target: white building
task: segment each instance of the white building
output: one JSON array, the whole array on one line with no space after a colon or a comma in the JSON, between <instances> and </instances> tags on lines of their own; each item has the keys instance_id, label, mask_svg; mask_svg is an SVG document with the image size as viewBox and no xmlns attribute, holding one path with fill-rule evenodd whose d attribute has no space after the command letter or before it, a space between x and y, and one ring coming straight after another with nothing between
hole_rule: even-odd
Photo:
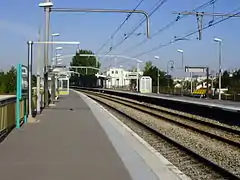
<instances>
[{"instance_id":1,"label":"white building","mask_svg":"<svg viewBox=\"0 0 240 180\"><path fill-rule=\"evenodd\" d=\"M106 81L106 86L107 88L118 87L125 87L130 85L131 79L137 79L137 72L133 72L127 71L122 68L110 68L103 73L103 74L107 76L108 78L107 83ZM144 75L143 74L143 72L139 71L139 78L140 80L140 76Z\"/></svg>"}]
</instances>

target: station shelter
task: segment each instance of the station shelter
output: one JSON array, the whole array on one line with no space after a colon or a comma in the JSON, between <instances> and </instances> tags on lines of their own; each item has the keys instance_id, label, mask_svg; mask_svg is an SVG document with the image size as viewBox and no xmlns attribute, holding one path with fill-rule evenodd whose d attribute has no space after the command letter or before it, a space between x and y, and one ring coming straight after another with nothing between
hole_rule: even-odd
<instances>
[{"instance_id":1,"label":"station shelter","mask_svg":"<svg viewBox=\"0 0 240 180\"><path fill-rule=\"evenodd\" d=\"M58 97L60 95L68 95L69 93L69 82L71 75L71 73L68 68L62 67L56 67L52 72L52 74L54 74L54 78L55 86L54 86L56 90L56 96ZM52 82L53 82L51 78L52 77L53 77L52 75L50 76L49 77L49 84L48 82L50 92L51 94Z\"/></svg>"},{"instance_id":2,"label":"station shelter","mask_svg":"<svg viewBox=\"0 0 240 180\"><path fill-rule=\"evenodd\" d=\"M97 73L97 74L94 75L98 78L97 79L96 86L100 88L106 88L107 86L107 80L111 78L109 77L108 76Z\"/></svg>"}]
</instances>

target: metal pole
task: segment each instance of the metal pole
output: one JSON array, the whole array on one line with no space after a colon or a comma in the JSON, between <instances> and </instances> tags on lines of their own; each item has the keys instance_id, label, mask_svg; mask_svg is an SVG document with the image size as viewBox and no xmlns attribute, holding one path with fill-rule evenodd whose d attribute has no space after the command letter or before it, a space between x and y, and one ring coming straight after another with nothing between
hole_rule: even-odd
<instances>
[{"instance_id":1,"label":"metal pole","mask_svg":"<svg viewBox=\"0 0 240 180\"><path fill-rule=\"evenodd\" d=\"M51 84L51 104L54 104L55 96L56 92L55 94L55 75L53 71L55 67L55 65L57 65L58 58L57 57L57 50L55 50L55 56L56 54L55 61L53 59L52 64L52 69Z\"/></svg>"},{"instance_id":2,"label":"metal pole","mask_svg":"<svg viewBox=\"0 0 240 180\"><path fill-rule=\"evenodd\" d=\"M143 14L145 16L146 20L146 30L147 38L150 38L150 26L149 17L148 13L142 10L132 10L116 9L90 9L74 8L51 8L51 11L54 12L90 12L107 13L132 13Z\"/></svg>"},{"instance_id":3,"label":"metal pole","mask_svg":"<svg viewBox=\"0 0 240 180\"><path fill-rule=\"evenodd\" d=\"M38 46L38 50L37 54L38 52L37 63L37 113L39 114L41 111L41 102L42 98L41 100L40 87L40 57L39 59L40 55L40 46ZM39 34L38 41L40 41L40 31L39 29Z\"/></svg>"},{"instance_id":4,"label":"metal pole","mask_svg":"<svg viewBox=\"0 0 240 180\"><path fill-rule=\"evenodd\" d=\"M54 47L54 44L51 44L51 58L54 58L54 49L53 51ZM52 34L51 39L52 43L53 41L54 36Z\"/></svg>"},{"instance_id":5,"label":"metal pole","mask_svg":"<svg viewBox=\"0 0 240 180\"><path fill-rule=\"evenodd\" d=\"M184 69L184 56L182 52L182 69Z\"/></svg>"},{"instance_id":6,"label":"metal pole","mask_svg":"<svg viewBox=\"0 0 240 180\"><path fill-rule=\"evenodd\" d=\"M58 61L57 53L58 53L56 49L54 55L55 60L53 60L53 67L55 63L56 66Z\"/></svg>"},{"instance_id":7,"label":"metal pole","mask_svg":"<svg viewBox=\"0 0 240 180\"><path fill-rule=\"evenodd\" d=\"M184 79L184 77L181 82L181 96L183 96L183 89L184 81L183 83ZM182 51L182 68L184 72L184 56Z\"/></svg>"},{"instance_id":8,"label":"metal pole","mask_svg":"<svg viewBox=\"0 0 240 180\"><path fill-rule=\"evenodd\" d=\"M139 91L139 63L137 61L137 76L136 87L138 93Z\"/></svg>"},{"instance_id":9,"label":"metal pole","mask_svg":"<svg viewBox=\"0 0 240 180\"><path fill-rule=\"evenodd\" d=\"M206 84L207 88L206 96L208 99L209 95L209 68L208 67L206 68L207 74L207 86Z\"/></svg>"},{"instance_id":10,"label":"metal pole","mask_svg":"<svg viewBox=\"0 0 240 180\"><path fill-rule=\"evenodd\" d=\"M222 45L220 41L219 43L219 100L221 100L221 67L222 69L221 65L222 67L221 62L221 57L222 51L221 53L222 49L221 45Z\"/></svg>"},{"instance_id":11,"label":"metal pole","mask_svg":"<svg viewBox=\"0 0 240 180\"><path fill-rule=\"evenodd\" d=\"M29 115L32 115L32 50L33 42L31 41L29 41L27 42L28 46L28 101Z\"/></svg>"},{"instance_id":12,"label":"metal pole","mask_svg":"<svg viewBox=\"0 0 240 180\"><path fill-rule=\"evenodd\" d=\"M169 87L169 78L168 77L169 71L168 67L169 69L169 64L170 60L167 64L167 77L168 89Z\"/></svg>"},{"instance_id":13,"label":"metal pole","mask_svg":"<svg viewBox=\"0 0 240 180\"><path fill-rule=\"evenodd\" d=\"M98 56L96 56L96 68L98 68Z\"/></svg>"},{"instance_id":14,"label":"metal pole","mask_svg":"<svg viewBox=\"0 0 240 180\"><path fill-rule=\"evenodd\" d=\"M48 91L48 44L44 44L44 102L45 106L48 106L49 102ZM48 42L49 40L49 35L50 19L50 7L45 7L45 41ZM50 0L46 0L46 3L50 2Z\"/></svg>"},{"instance_id":15,"label":"metal pole","mask_svg":"<svg viewBox=\"0 0 240 180\"><path fill-rule=\"evenodd\" d=\"M191 82L191 94L193 91L193 87L192 76L192 72L190 72Z\"/></svg>"},{"instance_id":16,"label":"metal pole","mask_svg":"<svg viewBox=\"0 0 240 180\"><path fill-rule=\"evenodd\" d=\"M53 73L51 77L51 84L52 82L51 87L51 103L54 104L55 96L55 74L52 72Z\"/></svg>"},{"instance_id":17,"label":"metal pole","mask_svg":"<svg viewBox=\"0 0 240 180\"><path fill-rule=\"evenodd\" d=\"M213 89L214 88L213 85L213 79L214 77L212 73L211 75L211 88Z\"/></svg>"},{"instance_id":18,"label":"metal pole","mask_svg":"<svg viewBox=\"0 0 240 180\"><path fill-rule=\"evenodd\" d=\"M159 75L160 77L159 73L159 69L158 68L158 72L157 83L157 92L159 95Z\"/></svg>"}]
</instances>

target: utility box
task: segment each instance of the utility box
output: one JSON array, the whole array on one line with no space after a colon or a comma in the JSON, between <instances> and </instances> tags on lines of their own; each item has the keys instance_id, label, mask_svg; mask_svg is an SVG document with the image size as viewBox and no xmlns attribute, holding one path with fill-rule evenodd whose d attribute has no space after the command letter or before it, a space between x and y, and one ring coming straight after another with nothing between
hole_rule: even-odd
<instances>
[{"instance_id":1,"label":"utility box","mask_svg":"<svg viewBox=\"0 0 240 180\"><path fill-rule=\"evenodd\" d=\"M140 87L139 89L140 93L152 93L152 78L149 76L142 76L140 79Z\"/></svg>"}]
</instances>

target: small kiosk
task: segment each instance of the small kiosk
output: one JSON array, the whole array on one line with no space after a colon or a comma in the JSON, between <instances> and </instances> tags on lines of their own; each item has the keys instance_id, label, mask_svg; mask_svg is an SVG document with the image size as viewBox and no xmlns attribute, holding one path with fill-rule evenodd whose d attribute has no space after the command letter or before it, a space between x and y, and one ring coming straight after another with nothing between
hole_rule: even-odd
<instances>
[{"instance_id":1,"label":"small kiosk","mask_svg":"<svg viewBox=\"0 0 240 180\"><path fill-rule=\"evenodd\" d=\"M140 92L143 93L152 93L152 78L149 76L142 76L140 79Z\"/></svg>"},{"instance_id":2,"label":"small kiosk","mask_svg":"<svg viewBox=\"0 0 240 180\"><path fill-rule=\"evenodd\" d=\"M69 83L70 75L67 73L60 73L58 79L58 83L57 88L58 86L59 95L68 95L69 93Z\"/></svg>"},{"instance_id":3,"label":"small kiosk","mask_svg":"<svg viewBox=\"0 0 240 180\"><path fill-rule=\"evenodd\" d=\"M69 74L69 70L63 67L58 67L53 70L53 73L55 77L55 83L56 93L56 97L58 97L60 95L69 95L69 81L71 74L70 72ZM51 94L52 83L51 77L51 75L49 78L49 88Z\"/></svg>"}]
</instances>

